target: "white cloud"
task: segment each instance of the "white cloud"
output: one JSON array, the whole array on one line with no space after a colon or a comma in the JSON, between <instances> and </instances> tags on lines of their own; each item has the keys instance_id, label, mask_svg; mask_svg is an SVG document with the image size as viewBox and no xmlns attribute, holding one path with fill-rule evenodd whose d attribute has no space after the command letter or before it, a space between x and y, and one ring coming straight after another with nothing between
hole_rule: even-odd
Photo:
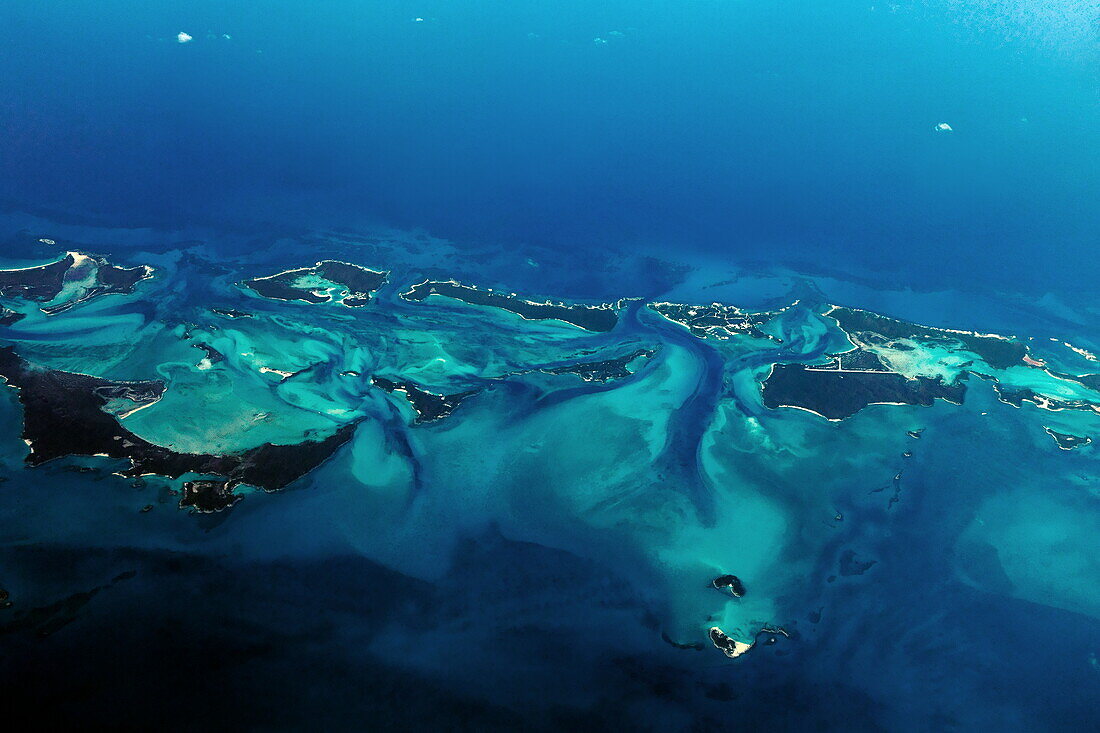
<instances>
[{"instance_id":1,"label":"white cloud","mask_svg":"<svg viewBox=\"0 0 1100 733\"><path fill-rule=\"evenodd\" d=\"M182 44L187 43L193 40L193 37L185 32L178 32L177 39L178 43Z\"/></svg>"},{"instance_id":2,"label":"white cloud","mask_svg":"<svg viewBox=\"0 0 1100 733\"><path fill-rule=\"evenodd\" d=\"M941 122L936 125L934 129L938 132L953 132L953 128L949 124L945 122Z\"/></svg>"}]
</instances>

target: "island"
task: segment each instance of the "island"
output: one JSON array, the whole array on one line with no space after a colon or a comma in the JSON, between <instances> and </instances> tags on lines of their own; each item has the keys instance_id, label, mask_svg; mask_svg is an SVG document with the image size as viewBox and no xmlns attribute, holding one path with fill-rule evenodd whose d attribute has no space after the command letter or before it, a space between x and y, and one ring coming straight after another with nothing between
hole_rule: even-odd
<instances>
[{"instance_id":1,"label":"island","mask_svg":"<svg viewBox=\"0 0 1100 733\"><path fill-rule=\"evenodd\" d=\"M94 298L113 293L132 294L138 282L153 277L154 269L146 265L128 268L112 265L104 258L73 251L55 262L44 265L18 269L0 270L0 298L19 298L41 303L40 309L48 315L56 315Z\"/></svg>"},{"instance_id":2,"label":"island","mask_svg":"<svg viewBox=\"0 0 1100 733\"><path fill-rule=\"evenodd\" d=\"M656 353L656 349L638 349L619 358L598 361L586 362L542 369L545 373L558 375L563 374L572 374L578 376L584 381L601 383L630 376L634 373L634 364L641 360L650 358Z\"/></svg>"},{"instance_id":3,"label":"island","mask_svg":"<svg viewBox=\"0 0 1100 733\"><path fill-rule=\"evenodd\" d=\"M210 345L201 342L192 344L193 347L204 352L205 356L196 364L196 368L200 370L208 370L218 363L225 361L226 356Z\"/></svg>"},{"instance_id":4,"label":"island","mask_svg":"<svg viewBox=\"0 0 1100 733\"><path fill-rule=\"evenodd\" d=\"M349 308L361 307L369 303L373 295L387 280L388 272L369 269L361 266L334 260L323 260L310 267L296 268L268 276L246 280L243 285L265 298L286 301L301 301L312 304L326 303L334 301ZM222 309L220 314L238 318L241 312Z\"/></svg>"},{"instance_id":5,"label":"island","mask_svg":"<svg viewBox=\"0 0 1100 733\"><path fill-rule=\"evenodd\" d=\"M1089 445L1092 441L1091 437L1083 436L1077 436L1053 430L1052 428L1044 426L1045 432L1051 436L1061 450L1070 451L1082 446Z\"/></svg>"},{"instance_id":6,"label":"island","mask_svg":"<svg viewBox=\"0 0 1100 733\"><path fill-rule=\"evenodd\" d=\"M694 305L666 302L647 303L647 307L670 321L682 325L698 338L711 338L723 340L739 335L776 341L780 341L764 332L758 327L775 315L768 313L754 314L746 312L735 306L715 302L708 305Z\"/></svg>"},{"instance_id":7,"label":"island","mask_svg":"<svg viewBox=\"0 0 1100 733\"><path fill-rule=\"evenodd\" d=\"M741 642L731 638L720 628L716 626L712 627L708 630L708 636L714 646L730 658L737 658L753 649L759 641L761 636L766 636L765 643L770 645L776 643L778 635L789 639L791 634L781 627L764 624L756 634L752 643Z\"/></svg>"},{"instance_id":8,"label":"island","mask_svg":"<svg viewBox=\"0 0 1100 733\"><path fill-rule=\"evenodd\" d=\"M179 508L190 508L197 513L214 513L230 508L240 501L243 497L234 493L235 488L240 484L236 482L209 480L184 481Z\"/></svg>"},{"instance_id":9,"label":"island","mask_svg":"<svg viewBox=\"0 0 1100 733\"><path fill-rule=\"evenodd\" d=\"M232 319L251 318L252 314L245 311L232 308L223 308L216 307L211 308L211 312Z\"/></svg>"},{"instance_id":10,"label":"island","mask_svg":"<svg viewBox=\"0 0 1100 733\"><path fill-rule=\"evenodd\" d=\"M966 388L961 380L954 384L945 384L942 380L919 376L911 380L898 373L869 370L865 371L847 371L824 367L811 367L799 364L775 364L763 385L763 404L770 409L787 407L803 409L833 421L844 420L871 404L917 405L930 406L936 398L962 405Z\"/></svg>"},{"instance_id":11,"label":"island","mask_svg":"<svg viewBox=\"0 0 1100 733\"><path fill-rule=\"evenodd\" d=\"M353 436L357 421L345 424L326 437L288 445L265 444L245 451L220 455L182 453L147 442L121 425L117 402L129 403L139 410L163 394L164 384L156 381L123 382L45 368L27 362L10 347L0 347L0 378L17 391L24 410L23 439L30 449L25 461L33 467L64 456L86 455L129 460L130 466L119 474L131 478L151 473L175 479L187 473L221 477L226 481L272 491L283 488L323 463Z\"/></svg>"},{"instance_id":12,"label":"island","mask_svg":"<svg viewBox=\"0 0 1100 733\"><path fill-rule=\"evenodd\" d=\"M714 646L725 654L728 658L737 658L750 650L755 645L738 641L730 637L718 627L716 626L710 628L708 632L708 636Z\"/></svg>"},{"instance_id":13,"label":"island","mask_svg":"<svg viewBox=\"0 0 1100 733\"><path fill-rule=\"evenodd\" d=\"M516 314L527 320L558 320L589 331L598 332L612 331L618 321L616 306L609 304L592 305L570 304L550 301L540 302L522 298L514 293L504 294L463 284L453 280L443 281L425 280L401 295L407 301L423 301L431 295L454 299L468 304L502 309Z\"/></svg>"},{"instance_id":14,"label":"island","mask_svg":"<svg viewBox=\"0 0 1100 733\"><path fill-rule=\"evenodd\" d=\"M414 424L421 424L436 421L448 416L467 398L475 394L479 390L469 390L448 395L432 393L410 381L395 381L374 375L371 379L372 384L387 393L392 394L398 392L403 393L407 401L418 414Z\"/></svg>"},{"instance_id":15,"label":"island","mask_svg":"<svg viewBox=\"0 0 1100 733\"><path fill-rule=\"evenodd\" d=\"M715 578L712 582L712 586L716 589L728 592L736 598L740 598L744 596L746 592L743 582L735 575L727 574Z\"/></svg>"}]
</instances>

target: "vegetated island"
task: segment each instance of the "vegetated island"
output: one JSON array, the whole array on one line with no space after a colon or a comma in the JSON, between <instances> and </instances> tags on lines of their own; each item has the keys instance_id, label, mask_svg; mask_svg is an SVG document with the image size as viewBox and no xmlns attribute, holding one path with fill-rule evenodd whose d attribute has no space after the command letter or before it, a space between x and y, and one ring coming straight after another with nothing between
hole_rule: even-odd
<instances>
[{"instance_id":1,"label":"vegetated island","mask_svg":"<svg viewBox=\"0 0 1100 733\"><path fill-rule=\"evenodd\" d=\"M752 650L759 642L760 636L765 636L765 643L771 644L776 642L778 636L790 637L789 633L781 627L764 625L756 634L752 643L741 642L730 637L720 628L716 626L712 627L708 630L708 637L714 646L730 658L736 658Z\"/></svg>"},{"instance_id":2,"label":"vegetated island","mask_svg":"<svg viewBox=\"0 0 1100 733\"><path fill-rule=\"evenodd\" d=\"M286 301L301 301L313 304L335 301L349 308L360 307L369 303L373 295L387 280L388 272L372 270L361 266L334 260L323 260L310 267L298 268L263 277L246 280L243 284L263 297ZM224 309L222 315L230 315Z\"/></svg>"},{"instance_id":3,"label":"vegetated island","mask_svg":"<svg viewBox=\"0 0 1100 733\"><path fill-rule=\"evenodd\" d=\"M636 362L651 358L656 353L656 349L638 349L619 358L543 368L543 372L556 375L567 374L573 374L580 377L583 381L601 383L631 376L636 370L632 368Z\"/></svg>"},{"instance_id":4,"label":"vegetated island","mask_svg":"<svg viewBox=\"0 0 1100 733\"><path fill-rule=\"evenodd\" d=\"M739 335L779 341L759 328L775 314L769 313L754 314L742 310L738 307L715 302L708 305L696 305L665 302L647 303L647 307L669 320L685 327L694 335L700 338L712 338L723 340Z\"/></svg>"},{"instance_id":5,"label":"vegetated island","mask_svg":"<svg viewBox=\"0 0 1100 733\"><path fill-rule=\"evenodd\" d=\"M1077 436L1053 430L1052 428L1044 426L1044 430L1052 437L1060 449L1068 451L1073 450L1081 446L1089 445L1092 441L1091 437L1083 436Z\"/></svg>"},{"instance_id":6,"label":"vegetated island","mask_svg":"<svg viewBox=\"0 0 1100 733\"><path fill-rule=\"evenodd\" d=\"M232 319L247 318L251 318L252 314L248 312L232 308L226 308L214 307L210 310L216 314Z\"/></svg>"},{"instance_id":7,"label":"vegetated island","mask_svg":"<svg viewBox=\"0 0 1100 733\"><path fill-rule=\"evenodd\" d=\"M611 304L592 305L572 304L548 301L538 302L522 298L514 293L505 294L462 284L453 280L446 281L426 280L415 285L400 296L407 301L423 301L430 296L435 295L454 299L473 305L499 308L519 315L526 320L559 320L592 332L606 332L612 330L619 321L615 306Z\"/></svg>"},{"instance_id":8,"label":"vegetated island","mask_svg":"<svg viewBox=\"0 0 1100 733\"><path fill-rule=\"evenodd\" d=\"M711 584L715 589L727 592L737 598L741 598L747 592L742 580L735 575L729 574L725 574L714 579Z\"/></svg>"},{"instance_id":9,"label":"vegetated island","mask_svg":"<svg viewBox=\"0 0 1100 733\"><path fill-rule=\"evenodd\" d=\"M763 402L770 410L782 407L800 408L834 421L848 418L867 406L875 404L915 405L930 406L936 398L961 405L965 395L965 384L960 380L954 384L945 384L942 380L920 376L910 379L898 373L874 369L862 370L841 370L825 367L810 367L799 364L775 364L763 385Z\"/></svg>"}]
</instances>

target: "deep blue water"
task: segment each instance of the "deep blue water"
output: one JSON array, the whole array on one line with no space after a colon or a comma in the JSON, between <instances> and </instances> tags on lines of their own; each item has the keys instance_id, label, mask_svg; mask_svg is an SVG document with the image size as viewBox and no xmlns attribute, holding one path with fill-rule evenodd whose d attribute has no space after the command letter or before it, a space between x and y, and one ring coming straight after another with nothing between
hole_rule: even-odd
<instances>
[{"instance_id":1,"label":"deep blue water","mask_svg":"<svg viewBox=\"0 0 1100 733\"><path fill-rule=\"evenodd\" d=\"M381 222L463 241L545 243L565 249L612 246L689 249L731 260L776 258L835 268L874 267L910 284L976 283L1067 288L1100 275L1096 246L1100 220L1100 116L1095 5L1071 0L985 0L981 2L683 2L372 1L151 2L112 0L45 4L12 1L0 8L0 167L0 195L19 203L136 224L354 225ZM952 134L932 131L940 121L953 126ZM181 30L195 39L185 45L174 40Z\"/></svg>"}]
</instances>

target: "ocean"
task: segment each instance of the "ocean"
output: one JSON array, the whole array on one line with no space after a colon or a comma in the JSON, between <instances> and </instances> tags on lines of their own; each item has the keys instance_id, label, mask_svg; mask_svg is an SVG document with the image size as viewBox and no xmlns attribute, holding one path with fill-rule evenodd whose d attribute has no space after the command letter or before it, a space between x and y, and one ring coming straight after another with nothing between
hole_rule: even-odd
<instances>
[{"instance_id":1,"label":"ocean","mask_svg":"<svg viewBox=\"0 0 1100 733\"><path fill-rule=\"evenodd\" d=\"M167 385L155 402L117 420L133 436L190 456L317 440L354 424L350 440L286 487L239 486L237 503L207 514L183 506L184 483L222 474L123 476L128 460L81 451L30 467L24 384L6 373L0 409L0 607L0 676L14 716L25 710L65 727L110 725L118 729L325 730L1070 730L1096 728L1100 697L1100 393L1094 381L1100 344L1100 120L1096 5L1082 2L591 2L327 1L9 3L0 8L0 271L47 265L74 251L154 272L130 291L101 292L71 274L60 294L39 302L0 283L0 341L37 369ZM853 344L906 383L964 384L966 400L868 397L855 414L831 420L819 403L767 407L766 386L778 364L818 373ZM340 289L313 271L289 281L292 297L265 296L254 281L331 259L386 273L362 307L330 302ZM499 308L434 294L416 301L410 287L453 280L516 299ZM902 319L905 338L841 327L831 303ZM520 312L542 303L615 312L607 331ZM738 305L721 329L702 332L662 305ZM413 387L454 400L438 419L415 401ZM1002 366L982 348L1008 343L1030 359ZM714 627L750 649L731 658L715 646ZM743 598L714 585L727 572L745 581Z\"/></svg>"}]
</instances>

